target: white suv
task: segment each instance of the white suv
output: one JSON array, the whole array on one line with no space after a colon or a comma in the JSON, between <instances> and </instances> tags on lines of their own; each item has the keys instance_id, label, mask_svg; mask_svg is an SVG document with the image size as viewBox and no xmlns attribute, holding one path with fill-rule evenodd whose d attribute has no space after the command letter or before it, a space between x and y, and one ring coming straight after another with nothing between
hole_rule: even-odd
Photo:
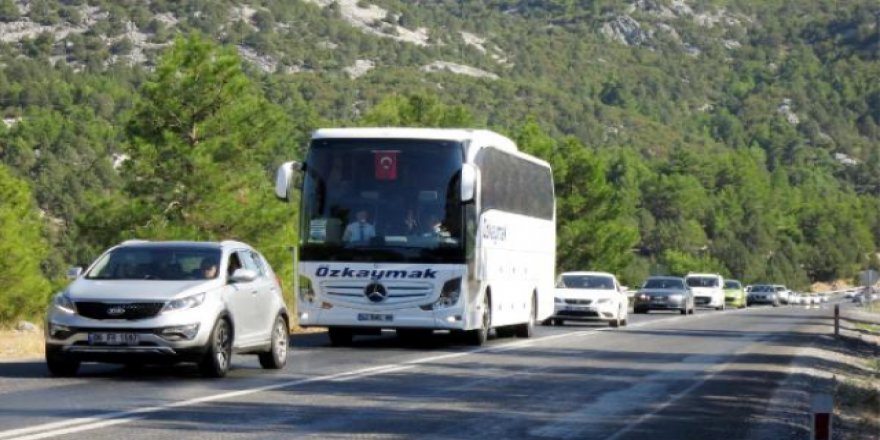
<instances>
[{"instance_id":1,"label":"white suv","mask_svg":"<svg viewBox=\"0 0 880 440\"><path fill-rule=\"evenodd\" d=\"M135 366L147 363L195 362L205 377L226 376L233 352L241 354L257 354L263 368L280 369L286 364L288 349L288 314L277 277L263 256L246 244L232 241L214 242L162 242L128 241L105 252L82 275L77 268L70 276L76 279L54 298L49 308L46 324L46 360L50 373L57 376L75 376L82 361L119 363Z\"/></svg>"},{"instance_id":2,"label":"white suv","mask_svg":"<svg viewBox=\"0 0 880 440\"><path fill-rule=\"evenodd\" d=\"M773 286L777 294L777 296L782 304L794 304L792 301L792 292L786 286L782 285L775 285Z\"/></svg>"},{"instance_id":3,"label":"white suv","mask_svg":"<svg viewBox=\"0 0 880 440\"><path fill-rule=\"evenodd\" d=\"M724 279L721 275L705 273L690 273L685 278L686 282L693 292L695 302L697 306L713 308L717 310L723 310L725 307L725 298L723 289Z\"/></svg>"}]
</instances>

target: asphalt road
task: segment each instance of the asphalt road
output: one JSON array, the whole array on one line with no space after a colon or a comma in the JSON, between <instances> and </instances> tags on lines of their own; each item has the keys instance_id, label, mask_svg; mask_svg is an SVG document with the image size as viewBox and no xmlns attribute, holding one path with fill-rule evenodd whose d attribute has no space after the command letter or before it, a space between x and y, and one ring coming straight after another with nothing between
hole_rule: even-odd
<instances>
[{"instance_id":1,"label":"asphalt road","mask_svg":"<svg viewBox=\"0 0 880 440\"><path fill-rule=\"evenodd\" d=\"M87 439L240 439L306 438L417 439L722 439L807 438L799 421L806 425L805 402L784 397L798 381L797 361L807 355L805 350L828 331L830 311L827 305L821 310L800 307L760 308L719 312L699 310L695 316L660 313L630 316L630 326L618 330L592 323L540 328L533 339L494 339L480 349L459 345L442 333L418 347L402 345L393 335L357 338L352 348L331 348L325 334L294 335L288 368L275 372L261 370L255 357L238 356L227 379L202 380L193 367L149 367L137 372L107 365L86 365L76 379L49 378L42 362L0 363L0 440L52 438Z\"/></svg>"}]
</instances>

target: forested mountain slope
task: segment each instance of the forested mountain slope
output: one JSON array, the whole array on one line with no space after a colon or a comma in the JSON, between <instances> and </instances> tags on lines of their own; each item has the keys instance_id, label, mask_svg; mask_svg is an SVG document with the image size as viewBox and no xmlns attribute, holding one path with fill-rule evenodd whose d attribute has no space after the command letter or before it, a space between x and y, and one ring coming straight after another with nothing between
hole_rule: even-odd
<instances>
[{"instance_id":1,"label":"forested mountain slope","mask_svg":"<svg viewBox=\"0 0 880 440\"><path fill-rule=\"evenodd\" d=\"M811 281L845 278L877 262L875 255L880 237L880 72L880 9L874 1L718 0L495 0L338 0L28 1L0 0L0 160L33 194L51 251L41 253L43 275L52 279L68 264L87 262L113 241L133 236L213 238L233 237L279 246L269 253L275 266L289 267L285 245L293 241L289 208L276 206L252 225L236 220L241 200L257 200L257 196L201 202L182 210L168 209L211 188L192 189L199 183L218 181L211 174L255 163L254 178L235 181L251 195L268 189L270 170L282 159L298 155L309 130L326 125L407 124L487 126L515 137L525 149L552 161L556 170L560 222L559 269L605 269L619 272L631 284L651 272L718 270L749 282L769 279L803 287ZM189 114L213 141L176 148L165 136L175 132L166 117L182 104L156 91L165 87L193 100L207 99L205 68L229 96L205 104L229 110L215 119ZM206 176L167 185L141 186L142 179L174 179L179 170L159 165L182 160ZM234 109L238 100L270 121L256 133ZM177 74L194 78L192 83L174 83ZM231 67L243 59L244 74ZM177 36L199 40L173 43ZM232 64L216 67L218 57ZM235 155L216 154L228 147Z\"/></svg>"}]
</instances>

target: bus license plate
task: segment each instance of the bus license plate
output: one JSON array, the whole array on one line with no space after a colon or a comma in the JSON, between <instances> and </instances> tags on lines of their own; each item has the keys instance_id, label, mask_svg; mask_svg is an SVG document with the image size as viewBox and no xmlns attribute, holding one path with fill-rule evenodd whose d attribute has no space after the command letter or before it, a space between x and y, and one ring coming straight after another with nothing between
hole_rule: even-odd
<instances>
[{"instance_id":1,"label":"bus license plate","mask_svg":"<svg viewBox=\"0 0 880 440\"><path fill-rule=\"evenodd\" d=\"M139 335L135 333L89 333L89 345L108 345L123 346L121 345L133 346L139 344Z\"/></svg>"},{"instance_id":2,"label":"bus license plate","mask_svg":"<svg viewBox=\"0 0 880 440\"><path fill-rule=\"evenodd\" d=\"M359 313L358 316L358 321L363 321L386 322L393 322L393 315L389 314L381 314Z\"/></svg>"}]
</instances>

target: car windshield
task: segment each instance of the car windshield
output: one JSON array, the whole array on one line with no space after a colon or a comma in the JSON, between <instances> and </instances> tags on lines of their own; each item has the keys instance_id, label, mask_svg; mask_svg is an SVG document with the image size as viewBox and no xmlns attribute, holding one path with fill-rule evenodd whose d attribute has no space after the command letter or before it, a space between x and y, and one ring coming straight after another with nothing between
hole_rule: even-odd
<instances>
[{"instance_id":1,"label":"car windshield","mask_svg":"<svg viewBox=\"0 0 880 440\"><path fill-rule=\"evenodd\" d=\"M459 197L463 150L460 142L437 140L378 139L318 139L312 143L306 163L306 173L303 185L301 251L302 260L406 261L413 262L464 262L463 212Z\"/></svg>"},{"instance_id":2,"label":"car windshield","mask_svg":"<svg viewBox=\"0 0 880 440\"><path fill-rule=\"evenodd\" d=\"M719 287L718 278L714 277L704 277L695 276L686 278L688 286L693 287L704 287L708 288L713 287Z\"/></svg>"},{"instance_id":3,"label":"car windshield","mask_svg":"<svg viewBox=\"0 0 880 440\"><path fill-rule=\"evenodd\" d=\"M644 283L643 288L648 289L676 289L683 290L685 287L683 281L679 279L674 279L660 278L658 279L649 279Z\"/></svg>"},{"instance_id":4,"label":"car windshield","mask_svg":"<svg viewBox=\"0 0 880 440\"><path fill-rule=\"evenodd\" d=\"M172 246L154 246L142 247L121 247L103 255L84 278L99 280L162 280L169 281L192 280L203 280L216 278L219 272L218 268L221 255L220 249Z\"/></svg>"},{"instance_id":5,"label":"car windshield","mask_svg":"<svg viewBox=\"0 0 880 440\"><path fill-rule=\"evenodd\" d=\"M742 287L739 281L733 280L726 280L724 284L724 288L727 289L742 289Z\"/></svg>"},{"instance_id":6,"label":"car windshield","mask_svg":"<svg viewBox=\"0 0 880 440\"><path fill-rule=\"evenodd\" d=\"M787 289L783 286L775 286L775 290L778 291L783 291Z\"/></svg>"},{"instance_id":7,"label":"car windshield","mask_svg":"<svg viewBox=\"0 0 880 440\"><path fill-rule=\"evenodd\" d=\"M614 283L612 277L592 275L563 275L559 287L566 288L596 289L603 290L614 290Z\"/></svg>"}]
</instances>

